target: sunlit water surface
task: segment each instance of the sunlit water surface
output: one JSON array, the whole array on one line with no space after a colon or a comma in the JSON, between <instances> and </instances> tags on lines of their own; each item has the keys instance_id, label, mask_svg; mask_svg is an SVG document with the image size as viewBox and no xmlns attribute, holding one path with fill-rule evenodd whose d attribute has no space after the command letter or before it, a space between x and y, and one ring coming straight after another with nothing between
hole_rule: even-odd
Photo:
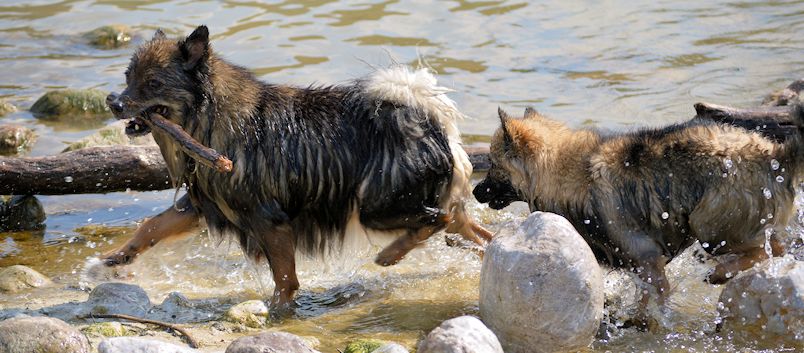
<instances>
[{"instance_id":1,"label":"sunlit water surface","mask_svg":"<svg viewBox=\"0 0 804 353\"><path fill-rule=\"evenodd\" d=\"M656 126L691 118L693 102L704 101L742 106L755 106L764 95L804 75L804 3L797 1L656 1L637 5L624 1L555 1L539 4L511 1L392 1L378 2L294 1L262 3L247 1L61 1L0 2L0 96L20 107L20 111L0 119L0 123L15 123L34 128L40 136L30 155L56 154L68 143L97 131L68 125L38 122L25 110L47 89L71 87L120 91L132 47L103 51L87 45L80 34L102 25L121 23L136 29L135 44L148 38L157 27L175 36L189 33L198 23L210 26L216 51L236 63L251 68L264 80L298 85L344 83L392 62L428 65L440 73L440 83L456 90L450 95L471 118L461 123L462 132L481 142L497 128L496 111L498 105L516 113L529 105L574 127L590 125L610 129ZM395 340L411 348L420 337L443 320L465 313L477 314L480 259L469 251L446 247L440 234L397 266L382 269L371 262L380 247L376 243L328 260L300 259L299 276L302 283L299 318L272 325L277 329L319 338L321 351L334 352L352 338L367 337ZM45 232L0 233L0 266L24 263L54 278L65 289L63 301L86 299L79 287L97 285L97 277L85 270L86 259L121 244L131 233L136 222L167 207L173 199L173 191L42 197L48 216ZM156 304L176 290L193 299L217 299L223 307L247 299L265 298L273 286L267 266L246 263L236 245L207 238L206 234L157 247L120 272L124 279L144 287ZM699 263L690 250L668 268L673 287L667 311L661 316L664 329L654 334L622 329L595 343L593 351L780 351L780 344L757 333L715 333L717 299L721 288L701 282L713 262ZM612 271L606 276L612 314L627 312L636 290L628 275ZM527 215L523 204L498 212L474 204L471 211L492 230ZM33 293L0 296L0 308L41 307L59 302Z\"/></svg>"}]
</instances>

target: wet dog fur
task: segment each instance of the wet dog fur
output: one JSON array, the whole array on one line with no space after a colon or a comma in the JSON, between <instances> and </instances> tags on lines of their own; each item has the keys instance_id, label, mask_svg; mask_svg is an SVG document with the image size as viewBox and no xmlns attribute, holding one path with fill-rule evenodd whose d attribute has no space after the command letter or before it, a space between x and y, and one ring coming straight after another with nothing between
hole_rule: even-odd
<instances>
[{"instance_id":1,"label":"wet dog fur","mask_svg":"<svg viewBox=\"0 0 804 353\"><path fill-rule=\"evenodd\" d=\"M801 180L804 147L800 134L783 143L775 143L754 132L709 121L697 120L665 127L611 135L605 135L593 130L573 130L528 108L521 119L510 118L504 110L498 110L502 126L494 134L491 145L491 167L485 179L476 186L473 193L479 202L500 210L514 201L526 201L531 209L556 213L568 219L589 244L599 261L636 271L645 283L650 283L658 292L659 303L663 302L668 287L664 265L698 239L709 254L739 254L737 259L717 266L707 279L713 283L720 283L767 257L765 247L767 234L774 256L784 252L780 239L795 209L794 204L795 188ZM798 106L794 119L800 132L804 115ZM643 296L642 305L647 305L648 296Z\"/></svg>"},{"instance_id":2,"label":"wet dog fur","mask_svg":"<svg viewBox=\"0 0 804 353\"><path fill-rule=\"evenodd\" d=\"M160 31L135 51L126 73L127 88L120 94L111 94L106 100L116 117L130 120L126 131L133 135L151 132L137 117L151 110L178 124L200 143L228 156L234 164L233 173L219 173L190 159L170 137L160 131L151 131L164 157L175 185L187 184L187 195L166 211L142 224L128 244L104 256L108 265L124 264L165 238L196 233L205 225L213 236L235 238L249 257L268 261L276 286L271 305L272 315L283 315L291 308L295 290L299 289L294 260L296 250L317 255L338 246L344 240L346 225L357 220L365 230L403 234L377 256L375 263L391 266L434 233L443 229L482 245L492 235L469 219L463 206L471 191L469 180L473 169L462 146L455 122L463 117L429 71L397 66L381 70L349 85L301 88L260 82L246 69L227 62L212 50L207 27L200 26L183 40L170 40Z\"/></svg>"}]
</instances>

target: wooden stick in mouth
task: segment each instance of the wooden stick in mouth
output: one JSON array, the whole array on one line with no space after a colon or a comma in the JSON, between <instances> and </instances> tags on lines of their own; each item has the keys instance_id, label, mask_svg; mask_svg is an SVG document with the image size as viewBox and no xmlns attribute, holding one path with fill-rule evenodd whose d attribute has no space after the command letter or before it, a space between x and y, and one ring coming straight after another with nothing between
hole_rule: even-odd
<instances>
[{"instance_id":1,"label":"wooden stick in mouth","mask_svg":"<svg viewBox=\"0 0 804 353\"><path fill-rule=\"evenodd\" d=\"M152 129L158 129L166 133L174 139L179 145L182 150L195 160L222 173L227 173L232 171L233 167L232 161L215 150L205 146L200 143L191 136L178 125L168 120L158 113L149 112L144 114L139 118Z\"/></svg>"}]
</instances>

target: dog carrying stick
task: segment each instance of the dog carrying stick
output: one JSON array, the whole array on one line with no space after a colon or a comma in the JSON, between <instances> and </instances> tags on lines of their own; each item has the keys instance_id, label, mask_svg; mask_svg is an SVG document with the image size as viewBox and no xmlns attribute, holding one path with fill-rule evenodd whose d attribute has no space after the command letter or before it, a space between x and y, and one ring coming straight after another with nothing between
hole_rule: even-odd
<instances>
[{"instance_id":1,"label":"dog carrying stick","mask_svg":"<svg viewBox=\"0 0 804 353\"><path fill-rule=\"evenodd\" d=\"M231 160L211 148L202 145L191 136L178 125L165 119L162 115L155 113L147 113L140 118L152 129L156 128L170 135L173 139L177 141L182 150L195 160L216 170L222 173L231 172L233 167Z\"/></svg>"}]
</instances>

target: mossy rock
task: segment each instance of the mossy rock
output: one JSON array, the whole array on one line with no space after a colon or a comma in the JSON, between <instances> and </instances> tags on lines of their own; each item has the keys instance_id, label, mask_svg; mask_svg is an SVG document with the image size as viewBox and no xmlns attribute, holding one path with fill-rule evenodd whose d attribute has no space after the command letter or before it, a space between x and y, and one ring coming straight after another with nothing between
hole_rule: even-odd
<instances>
[{"instance_id":1,"label":"mossy rock","mask_svg":"<svg viewBox=\"0 0 804 353\"><path fill-rule=\"evenodd\" d=\"M101 322L97 323L94 323L80 330L85 334L90 335L100 336L107 337L117 337L130 335L128 331L121 323L117 322Z\"/></svg>"},{"instance_id":2,"label":"mossy rock","mask_svg":"<svg viewBox=\"0 0 804 353\"><path fill-rule=\"evenodd\" d=\"M60 120L64 118L75 117L83 118L89 116L95 116L101 118L107 118L111 117L111 113L106 103L107 92L96 89L66 89L47 92L34 103L30 110L36 118L47 120Z\"/></svg>"},{"instance_id":3,"label":"mossy rock","mask_svg":"<svg viewBox=\"0 0 804 353\"><path fill-rule=\"evenodd\" d=\"M10 103L9 103L4 100L0 99L0 117L1 117L14 112L18 110L16 107Z\"/></svg>"},{"instance_id":4,"label":"mossy rock","mask_svg":"<svg viewBox=\"0 0 804 353\"><path fill-rule=\"evenodd\" d=\"M242 324L248 327L255 328L260 328L265 326L268 314L268 309L265 303L260 300L251 300L240 303L233 306L225 313L224 318L227 321L234 323Z\"/></svg>"},{"instance_id":5,"label":"mossy rock","mask_svg":"<svg viewBox=\"0 0 804 353\"><path fill-rule=\"evenodd\" d=\"M347 344L347 345L343 351L343 353L370 353L386 344L387 342L379 340L373 339L358 339Z\"/></svg>"},{"instance_id":6,"label":"mossy rock","mask_svg":"<svg viewBox=\"0 0 804 353\"><path fill-rule=\"evenodd\" d=\"M0 155L16 155L29 150L35 141L37 137L33 130L25 127L14 125L5 125L0 127Z\"/></svg>"},{"instance_id":7,"label":"mossy rock","mask_svg":"<svg viewBox=\"0 0 804 353\"><path fill-rule=\"evenodd\" d=\"M84 34L84 38L88 40L89 44L97 48L104 49L114 49L126 46L130 43L132 38L131 29L126 25L116 25L102 26Z\"/></svg>"},{"instance_id":8,"label":"mossy rock","mask_svg":"<svg viewBox=\"0 0 804 353\"><path fill-rule=\"evenodd\" d=\"M82 148L91 147L122 145L134 145L138 146L149 145L156 145L151 134L143 136L133 137L126 135L125 130L126 122L122 121L117 121L102 128L95 133L70 144L61 152L67 152L77 150Z\"/></svg>"}]
</instances>

